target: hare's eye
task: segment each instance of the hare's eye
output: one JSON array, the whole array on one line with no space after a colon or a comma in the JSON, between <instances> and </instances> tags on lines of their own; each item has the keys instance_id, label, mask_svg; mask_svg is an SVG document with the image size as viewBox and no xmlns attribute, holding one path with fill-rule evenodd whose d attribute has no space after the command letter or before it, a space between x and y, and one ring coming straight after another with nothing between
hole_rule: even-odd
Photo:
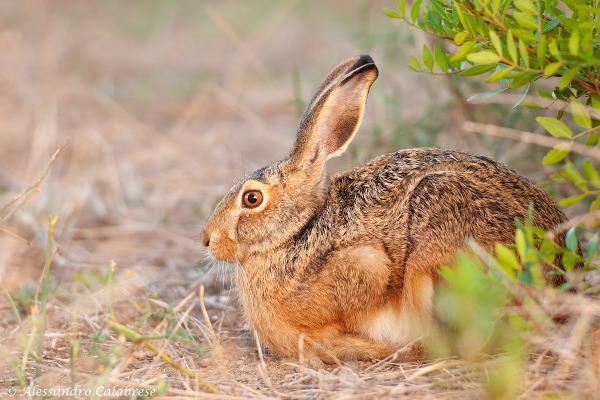
<instances>
[{"instance_id":1,"label":"hare's eye","mask_svg":"<svg viewBox=\"0 0 600 400\"><path fill-rule=\"evenodd\" d=\"M244 206L249 208L253 208L257 207L262 204L263 200L263 196L261 192L259 191L253 190L255 191L249 191L244 193L243 196L243 202Z\"/></svg>"}]
</instances>

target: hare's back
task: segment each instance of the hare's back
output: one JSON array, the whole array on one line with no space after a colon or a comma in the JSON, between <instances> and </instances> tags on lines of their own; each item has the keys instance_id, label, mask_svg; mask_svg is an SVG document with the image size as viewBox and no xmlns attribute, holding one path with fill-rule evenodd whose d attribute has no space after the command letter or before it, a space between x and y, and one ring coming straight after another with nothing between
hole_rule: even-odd
<instances>
[{"instance_id":1,"label":"hare's back","mask_svg":"<svg viewBox=\"0 0 600 400\"><path fill-rule=\"evenodd\" d=\"M373 232L379 227L400 232L414 223L424 229L433 222L446 225L445 218L452 215L458 221L471 221L477 225L494 225L501 219L514 226L514 218L524 220L530 205L534 208L535 223L547 229L563 221L565 217L556 203L543 191L508 167L489 158L456 151L428 148L403 150L379 157L364 165L334 178L332 187L341 221L353 226L353 221L359 221L357 225Z\"/></svg>"}]
</instances>

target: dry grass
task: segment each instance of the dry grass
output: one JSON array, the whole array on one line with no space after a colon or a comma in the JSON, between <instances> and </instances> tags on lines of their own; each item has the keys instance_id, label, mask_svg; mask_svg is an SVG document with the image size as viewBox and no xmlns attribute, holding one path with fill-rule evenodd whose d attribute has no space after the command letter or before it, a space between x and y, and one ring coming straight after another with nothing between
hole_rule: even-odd
<instances>
[{"instance_id":1,"label":"dry grass","mask_svg":"<svg viewBox=\"0 0 600 400\"><path fill-rule=\"evenodd\" d=\"M363 131L349 155L336 166L345 167L397 146L432 143L462 147L492 155L495 148L507 158L520 156L481 142L475 135L459 135L459 125L447 124L438 138L429 118L432 110L446 109L453 97L430 78L407 72L405 49L422 40L382 17L378 10L387 2L264 2L156 2L3 2L0 6L0 88L0 206L16 200L0 212L0 274L3 294L0 308L0 391L21 383L42 387L81 385L159 389L163 396L214 398L381 398L385 397L480 398L499 358L468 362L448 358L419 364L395 363L392 359L374 363L353 363L316 371L264 351L245 327L231 282L232 266L208 264L196 238L202 222L229 184L244 172L283 155L293 138L298 110L327 68L346 56L369 49L381 63L381 82L375 87ZM600 304L571 294L557 299L542 293L544 309L576 315L569 325L552 325L551 330L528 339L539 352L532 354L521 387L522 398L540 397L547 393L575 393L591 397L596 393L586 337ZM35 322L39 314L33 301L40 286L45 256L52 259L43 327ZM59 216L51 251L47 252L48 215ZM56 149L69 142L52 163L47 177L43 171ZM535 177L537 162L518 165ZM41 348L35 349L34 333L43 334Z\"/></svg>"}]
</instances>

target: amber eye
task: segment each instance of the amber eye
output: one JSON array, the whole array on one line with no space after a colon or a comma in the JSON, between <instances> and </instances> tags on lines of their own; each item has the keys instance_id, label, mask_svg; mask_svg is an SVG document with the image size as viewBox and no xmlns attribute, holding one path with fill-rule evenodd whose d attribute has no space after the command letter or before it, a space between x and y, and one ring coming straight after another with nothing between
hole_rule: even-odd
<instances>
[{"instance_id":1,"label":"amber eye","mask_svg":"<svg viewBox=\"0 0 600 400\"><path fill-rule=\"evenodd\" d=\"M263 196L261 192L259 191L248 191L243 194L243 205L249 208L255 208L261 205L263 201Z\"/></svg>"}]
</instances>

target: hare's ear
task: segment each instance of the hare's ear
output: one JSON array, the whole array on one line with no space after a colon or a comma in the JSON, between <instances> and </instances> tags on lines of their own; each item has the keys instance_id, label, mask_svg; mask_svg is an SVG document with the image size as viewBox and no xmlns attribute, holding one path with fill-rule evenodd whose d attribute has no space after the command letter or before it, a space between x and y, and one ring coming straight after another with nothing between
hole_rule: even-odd
<instances>
[{"instance_id":1,"label":"hare's ear","mask_svg":"<svg viewBox=\"0 0 600 400\"><path fill-rule=\"evenodd\" d=\"M323 166L325 161L332 157L340 155L350 142L361 124L369 89L378 76L378 70L372 58L366 54L348 60L338 65L327 77L321 85L311 101L301 123L295 146L290 156L290 162L300 168L306 168L312 166Z\"/></svg>"}]
</instances>

